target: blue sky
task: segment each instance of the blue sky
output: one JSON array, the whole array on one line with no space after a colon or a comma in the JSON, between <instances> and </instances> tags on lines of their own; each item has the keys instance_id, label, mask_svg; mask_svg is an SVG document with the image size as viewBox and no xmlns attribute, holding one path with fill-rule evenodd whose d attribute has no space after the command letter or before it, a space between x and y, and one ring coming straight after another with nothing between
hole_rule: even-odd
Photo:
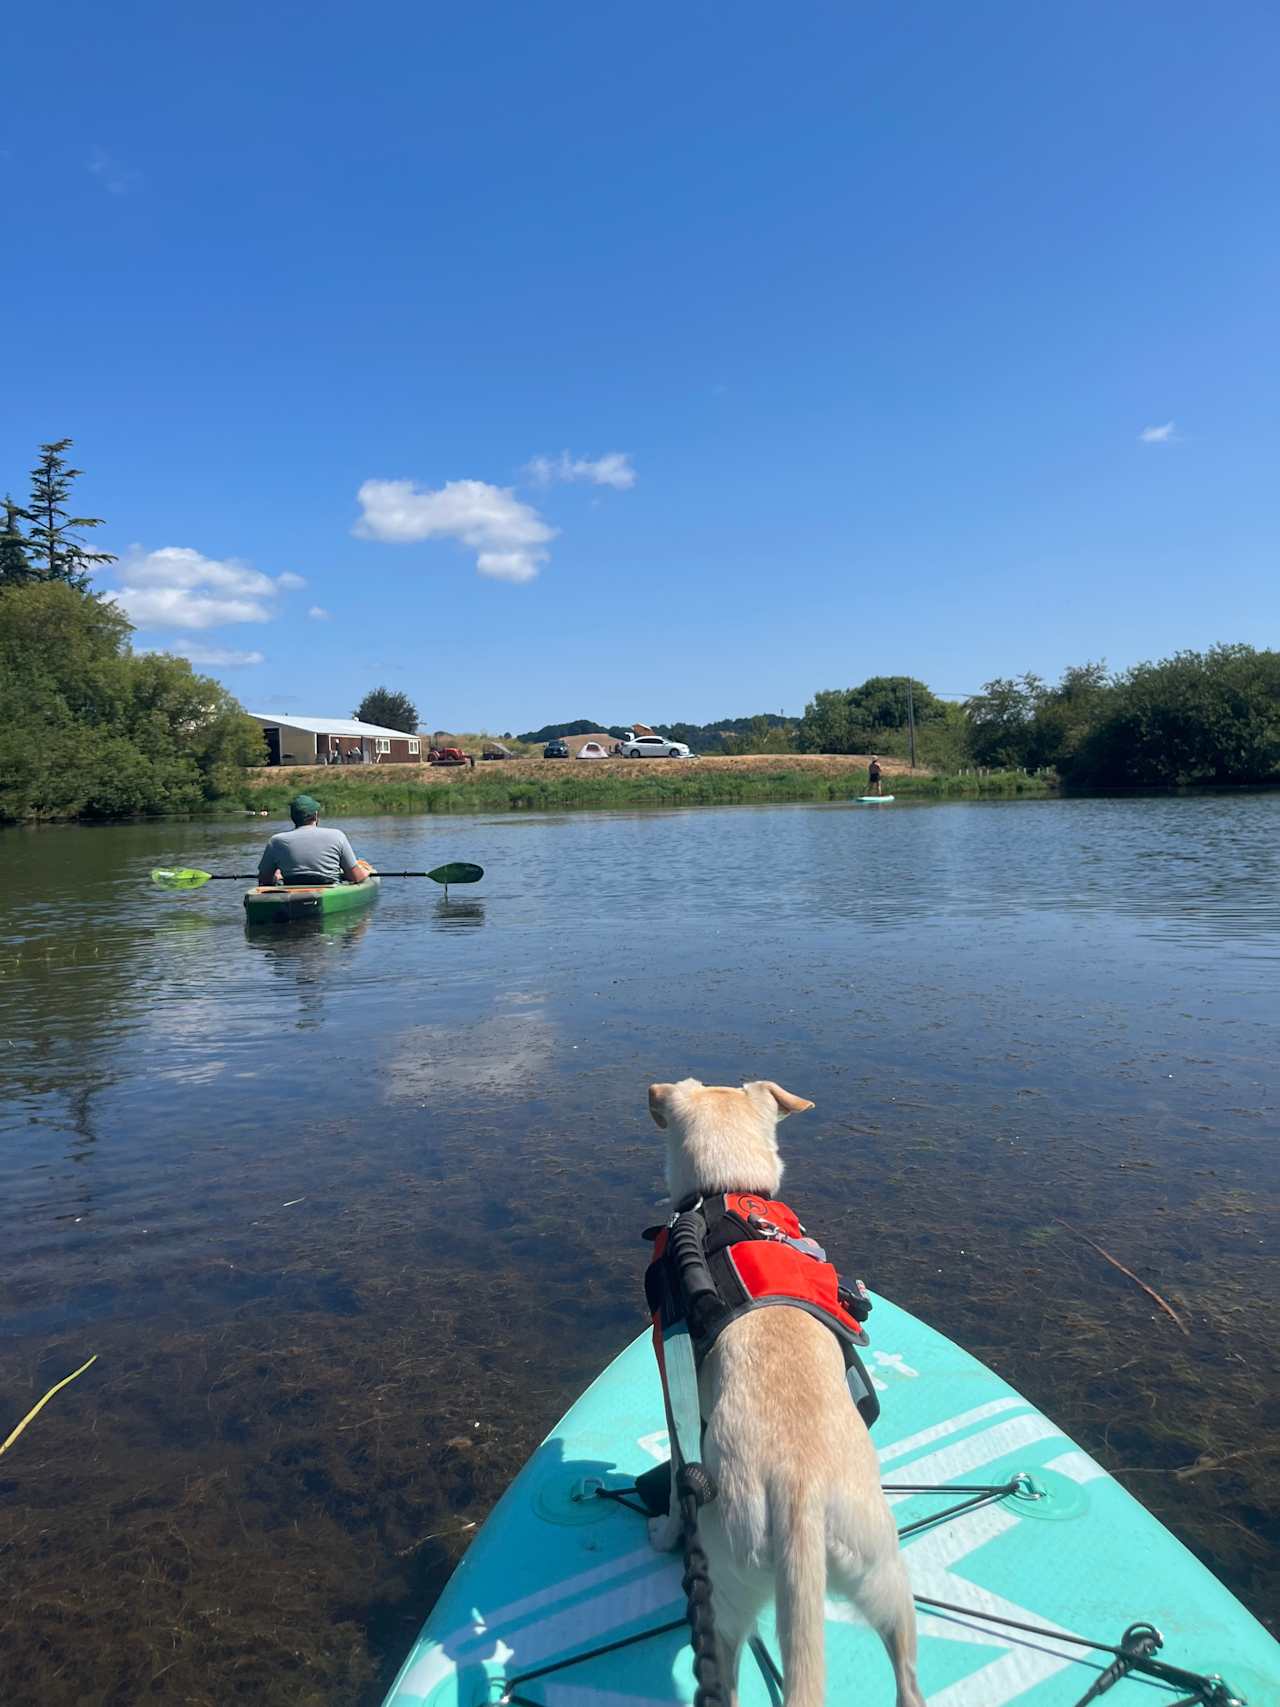
<instances>
[{"instance_id":1,"label":"blue sky","mask_svg":"<svg viewBox=\"0 0 1280 1707\"><path fill-rule=\"evenodd\" d=\"M404 687L430 727L521 729L557 718L696 720L802 706L815 690L909 670L943 692L969 692L991 676L1104 657L1115 666L1221 640L1277 643L1277 356L1280 19L1265 0L1009 3L592 4L92 4L69 1L8 20L0 163L10 254L0 279L0 483L20 490L39 440L72 435L84 502L122 564L106 579L138 621L137 644L260 662L204 664L251 707L346 715L370 685Z\"/></svg>"}]
</instances>

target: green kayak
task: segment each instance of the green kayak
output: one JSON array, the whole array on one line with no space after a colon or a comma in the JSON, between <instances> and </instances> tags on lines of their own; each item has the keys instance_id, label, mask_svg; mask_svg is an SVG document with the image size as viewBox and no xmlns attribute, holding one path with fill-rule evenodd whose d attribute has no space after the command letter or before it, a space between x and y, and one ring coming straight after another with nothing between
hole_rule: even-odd
<instances>
[{"instance_id":1,"label":"green kayak","mask_svg":"<svg viewBox=\"0 0 1280 1707\"><path fill-rule=\"evenodd\" d=\"M346 883L310 887L296 886L261 886L252 888L245 893L244 904L248 923L276 925L331 916L366 909L376 900L380 887L379 879L375 876L360 884Z\"/></svg>"}]
</instances>

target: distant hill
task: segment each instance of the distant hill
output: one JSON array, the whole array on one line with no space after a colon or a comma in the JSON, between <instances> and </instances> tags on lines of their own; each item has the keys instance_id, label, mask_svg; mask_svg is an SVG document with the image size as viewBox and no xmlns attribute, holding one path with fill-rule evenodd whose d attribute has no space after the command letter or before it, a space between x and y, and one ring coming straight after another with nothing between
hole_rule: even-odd
<instances>
[{"instance_id":1,"label":"distant hill","mask_svg":"<svg viewBox=\"0 0 1280 1707\"><path fill-rule=\"evenodd\" d=\"M755 717L737 717L700 725L688 723L654 723L650 725L661 736L687 744L694 752L707 753L723 752L725 735L748 735L759 725ZM549 724L538 730L523 733L517 737L521 742L542 743L552 739L606 732L615 739L621 739L632 733L629 727L611 726L585 719L568 722ZM771 729L788 725L792 720L778 714L762 714L764 723Z\"/></svg>"},{"instance_id":2,"label":"distant hill","mask_svg":"<svg viewBox=\"0 0 1280 1707\"><path fill-rule=\"evenodd\" d=\"M555 738L596 734L606 732L615 739L620 739L630 734L630 729L617 726L608 726L593 720L581 719L567 722L548 724L540 729L520 734L516 737L520 742L543 743Z\"/></svg>"}]
</instances>

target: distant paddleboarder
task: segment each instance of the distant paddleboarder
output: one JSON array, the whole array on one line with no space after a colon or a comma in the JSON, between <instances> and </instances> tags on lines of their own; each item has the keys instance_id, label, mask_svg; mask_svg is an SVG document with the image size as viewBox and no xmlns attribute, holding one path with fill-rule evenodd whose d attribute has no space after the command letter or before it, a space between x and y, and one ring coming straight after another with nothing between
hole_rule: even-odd
<instances>
[{"instance_id":1,"label":"distant paddleboarder","mask_svg":"<svg viewBox=\"0 0 1280 1707\"><path fill-rule=\"evenodd\" d=\"M870 760L868 774L868 793L878 796L882 794L882 769L878 757L872 756Z\"/></svg>"}]
</instances>

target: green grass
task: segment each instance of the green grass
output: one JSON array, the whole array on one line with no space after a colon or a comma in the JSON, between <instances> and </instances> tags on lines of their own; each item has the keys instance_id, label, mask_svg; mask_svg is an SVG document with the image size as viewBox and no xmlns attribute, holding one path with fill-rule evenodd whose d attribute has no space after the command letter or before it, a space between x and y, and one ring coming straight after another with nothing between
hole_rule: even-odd
<instances>
[{"instance_id":1,"label":"green grass","mask_svg":"<svg viewBox=\"0 0 1280 1707\"><path fill-rule=\"evenodd\" d=\"M834 775L787 765L785 755L775 765L741 772L708 767L669 767L651 763L625 775L593 773L588 767L550 768L544 778L504 776L502 766L486 766L453 778L446 784L327 775L313 786L327 816L429 813L473 813L749 803L847 800L865 793L865 776L856 771ZM948 776L886 777L886 791L899 799L1042 796L1057 792L1051 779L1012 771ZM246 791L242 804L282 815L297 785L274 783Z\"/></svg>"}]
</instances>

